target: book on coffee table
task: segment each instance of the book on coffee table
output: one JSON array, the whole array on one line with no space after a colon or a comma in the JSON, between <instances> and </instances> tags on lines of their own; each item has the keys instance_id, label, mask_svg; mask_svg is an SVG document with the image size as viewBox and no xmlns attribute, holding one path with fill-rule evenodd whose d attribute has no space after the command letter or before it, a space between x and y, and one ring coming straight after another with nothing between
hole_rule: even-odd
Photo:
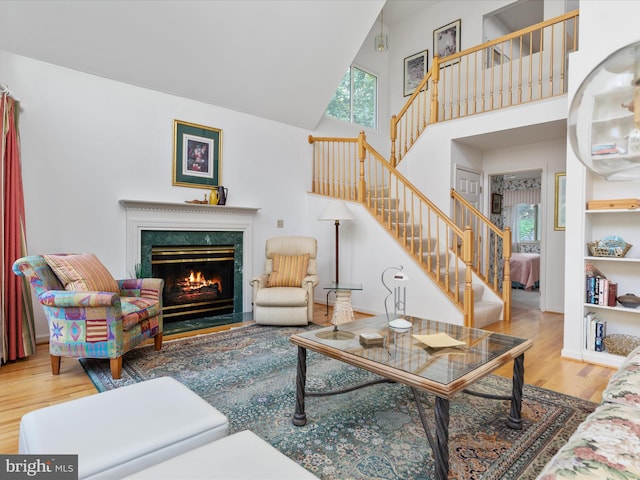
<instances>
[{"instance_id":1,"label":"book on coffee table","mask_svg":"<svg viewBox=\"0 0 640 480\"><path fill-rule=\"evenodd\" d=\"M467 346L466 342L455 339L451 337L447 334L441 331L440 333L428 335L412 335L415 339L431 348L441 348L448 347Z\"/></svg>"}]
</instances>

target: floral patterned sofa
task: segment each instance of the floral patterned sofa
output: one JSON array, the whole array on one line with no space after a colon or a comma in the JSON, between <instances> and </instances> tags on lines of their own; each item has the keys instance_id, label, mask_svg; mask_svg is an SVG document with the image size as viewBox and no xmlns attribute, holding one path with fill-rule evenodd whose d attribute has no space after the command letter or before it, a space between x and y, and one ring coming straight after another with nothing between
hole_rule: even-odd
<instances>
[{"instance_id":1,"label":"floral patterned sofa","mask_svg":"<svg viewBox=\"0 0 640 480\"><path fill-rule=\"evenodd\" d=\"M588 416L566 443L545 467L538 477L539 480L572 479L576 480L583 479L640 479L640 346L629 354L619 369L610 380L603 394L603 401L592 414Z\"/></svg>"}]
</instances>

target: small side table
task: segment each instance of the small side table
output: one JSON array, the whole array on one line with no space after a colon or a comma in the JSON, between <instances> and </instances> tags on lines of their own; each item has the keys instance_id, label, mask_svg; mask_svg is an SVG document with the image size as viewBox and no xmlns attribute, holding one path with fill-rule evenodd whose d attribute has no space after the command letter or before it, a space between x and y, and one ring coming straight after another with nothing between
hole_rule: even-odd
<instances>
[{"instance_id":1,"label":"small side table","mask_svg":"<svg viewBox=\"0 0 640 480\"><path fill-rule=\"evenodd\" d=\"M327 296L327 309L328 307L328 296L331 291L334 291L336 295L336 299L334 305L334 311L331 323L336 326L340 324L350 322L355 319L352 307L351 298L352 292L355 291L363 290L362 284L355 284L337 283L333 282L322 287L328 291Z\"/></svg>"}]
</instances>

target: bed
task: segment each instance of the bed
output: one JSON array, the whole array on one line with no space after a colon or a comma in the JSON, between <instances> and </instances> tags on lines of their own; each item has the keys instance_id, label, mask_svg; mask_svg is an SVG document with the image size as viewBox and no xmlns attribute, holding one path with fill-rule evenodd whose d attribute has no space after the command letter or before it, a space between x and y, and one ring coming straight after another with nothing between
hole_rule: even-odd
<instances>
[{"instance_id":1,"label":"bed","mask_svg":"<svg viewBox=\"0 0 640 480\"><path fill-rule=\"evenodd\" d=\"M540 261L540 254L536 253L513 253L510 259L510 269L512 285L512 288L519 288L527 290L538 289L539 287Z\"/></svg>"}]
</instances>

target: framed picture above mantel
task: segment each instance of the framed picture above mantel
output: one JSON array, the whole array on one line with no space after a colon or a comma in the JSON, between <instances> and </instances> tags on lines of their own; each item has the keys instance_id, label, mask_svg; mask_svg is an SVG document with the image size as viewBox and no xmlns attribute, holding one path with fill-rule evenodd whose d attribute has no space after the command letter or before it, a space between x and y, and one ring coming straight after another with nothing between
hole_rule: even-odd
<instances>
[{"instance_id":1,"label":"framed picture above mantel","mask_svg":"<svg viewBox=\"0 0 640 480\"><path fill-rule=\"evenodd\" d=\"M211 189L211 187L220 185L221 177L222 130L215 128L174 119L173 160L173 185L180 186Z\"/></svg>"}]
</instances>

